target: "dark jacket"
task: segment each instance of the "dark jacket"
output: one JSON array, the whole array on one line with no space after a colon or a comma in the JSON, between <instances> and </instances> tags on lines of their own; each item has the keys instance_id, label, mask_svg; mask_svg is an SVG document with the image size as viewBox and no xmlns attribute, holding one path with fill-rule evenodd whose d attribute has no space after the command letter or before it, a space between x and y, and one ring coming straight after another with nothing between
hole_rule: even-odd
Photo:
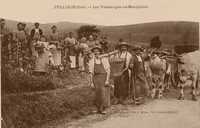
<instances>
[{"instance_id":1,"label":"dark jacket","mask_svg":"<svg viewBox=\"0 0 200 128\"><path fill-rule=\"evenodd\" d=\"M106 41L103 43L101 40L100 44L102 47L103 53L107 53L108 51L108 42Z\"/></svg>"},{"instance_id":2,"label":"dark jacket","mask_svg":"<svg viewBox=\"0 0 200 128\"><path fill-rule=\"evenodd\" d=\"M35 32L35 28L31 30L30 38L33 39ZM42 29L39 28L39 32L40 36L44 34L43 33Z\"/></svg>"}]
</instances>

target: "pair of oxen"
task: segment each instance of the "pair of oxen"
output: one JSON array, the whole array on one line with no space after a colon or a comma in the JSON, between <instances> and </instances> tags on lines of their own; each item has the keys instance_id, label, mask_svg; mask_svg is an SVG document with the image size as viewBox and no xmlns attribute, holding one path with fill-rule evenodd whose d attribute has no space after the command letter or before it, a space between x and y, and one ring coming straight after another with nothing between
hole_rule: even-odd
<instances>
[{"instance_id":1,"label":"pair of oxen","mask_svg":"<svg viewBox=\"0 0 200 128\"><path fill-rule=\"evenodd\" d=\"M147 73L147 77L149 77L152 81L152 92L151 94L152 98L158 97L159 99L164 97L163 96L163 91L165 90L169 90L170 83L170 81L172 86L176 88L180 86L180 95L177 99L182 100L184 99L184 88L187 81L190 80L191 82L192 93L191 91L193 101L197 101L198 87L199 89L200 79L200 51L198 50L193 52L187 53L181 54L183 55L172 54L162 51L158 51L154 49L149 53L143 53L143 55L148 54L148 59L145 59L145 68Z\"/></svg>"}]
</instances>

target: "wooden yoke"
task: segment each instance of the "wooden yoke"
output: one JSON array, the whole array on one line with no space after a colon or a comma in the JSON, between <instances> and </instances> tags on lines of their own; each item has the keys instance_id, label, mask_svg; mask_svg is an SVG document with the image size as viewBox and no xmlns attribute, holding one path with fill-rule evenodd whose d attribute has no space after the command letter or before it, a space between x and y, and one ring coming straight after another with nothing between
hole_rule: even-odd
<instances>
[{"instance_id":1,"label":"wooden yoke","mask_svg":"<svg viewBox=\"0 0 200 128\"><path fill-rule=\"evenodd\" d=\"M103 58L110 57L110 56L120 52L119 50L117 50L104 54L98 56L99 59Z\"/></svg>"}]
</instances>

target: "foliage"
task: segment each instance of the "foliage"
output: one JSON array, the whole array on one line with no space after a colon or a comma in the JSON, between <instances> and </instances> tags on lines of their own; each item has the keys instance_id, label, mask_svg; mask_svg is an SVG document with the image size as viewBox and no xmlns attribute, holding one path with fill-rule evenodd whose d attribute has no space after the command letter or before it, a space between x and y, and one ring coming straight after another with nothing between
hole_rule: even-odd
<instances>
[{"instance_id":1,"label":"foliage","mask_svg":"<svg viewBox=\"0 0 200 128\"><path fill-rule=\"evenodd\" d=\"M87 38L91 35L100 33L100 29L98 29L96 25L84 25L80 27L76 30L79 40L82 36L85 36Z\"/></svg>"},{"instance_id":2,"label":"foliage","mask_svg":"<svg viewBox=\"0 0 200 128\"><path fill-rule=\"evenodd\" d=\"M160 40L159 36L156 36L151 39L150 48L160 48L162 44L162 42Z\"/></svg>"}]
</instances>

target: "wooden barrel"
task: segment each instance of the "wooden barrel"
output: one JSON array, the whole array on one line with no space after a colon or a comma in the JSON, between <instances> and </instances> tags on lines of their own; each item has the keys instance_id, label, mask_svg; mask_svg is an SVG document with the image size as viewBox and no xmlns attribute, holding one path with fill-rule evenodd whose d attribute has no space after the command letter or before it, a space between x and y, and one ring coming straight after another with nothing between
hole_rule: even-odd
<instances>
[{"instance_id":1,"label":"wooden barrel","mask_svg":"<svg viewBox=\"0 0 200 128\"><path fill-rule=\"evenodd\" d=\"M125 63L125 59L114 57L110 58L109 60L111 68L111 72L110 76L112 79L115 74L120 73L123 71L124 63Z\"/></svg>"}]
</instances>

